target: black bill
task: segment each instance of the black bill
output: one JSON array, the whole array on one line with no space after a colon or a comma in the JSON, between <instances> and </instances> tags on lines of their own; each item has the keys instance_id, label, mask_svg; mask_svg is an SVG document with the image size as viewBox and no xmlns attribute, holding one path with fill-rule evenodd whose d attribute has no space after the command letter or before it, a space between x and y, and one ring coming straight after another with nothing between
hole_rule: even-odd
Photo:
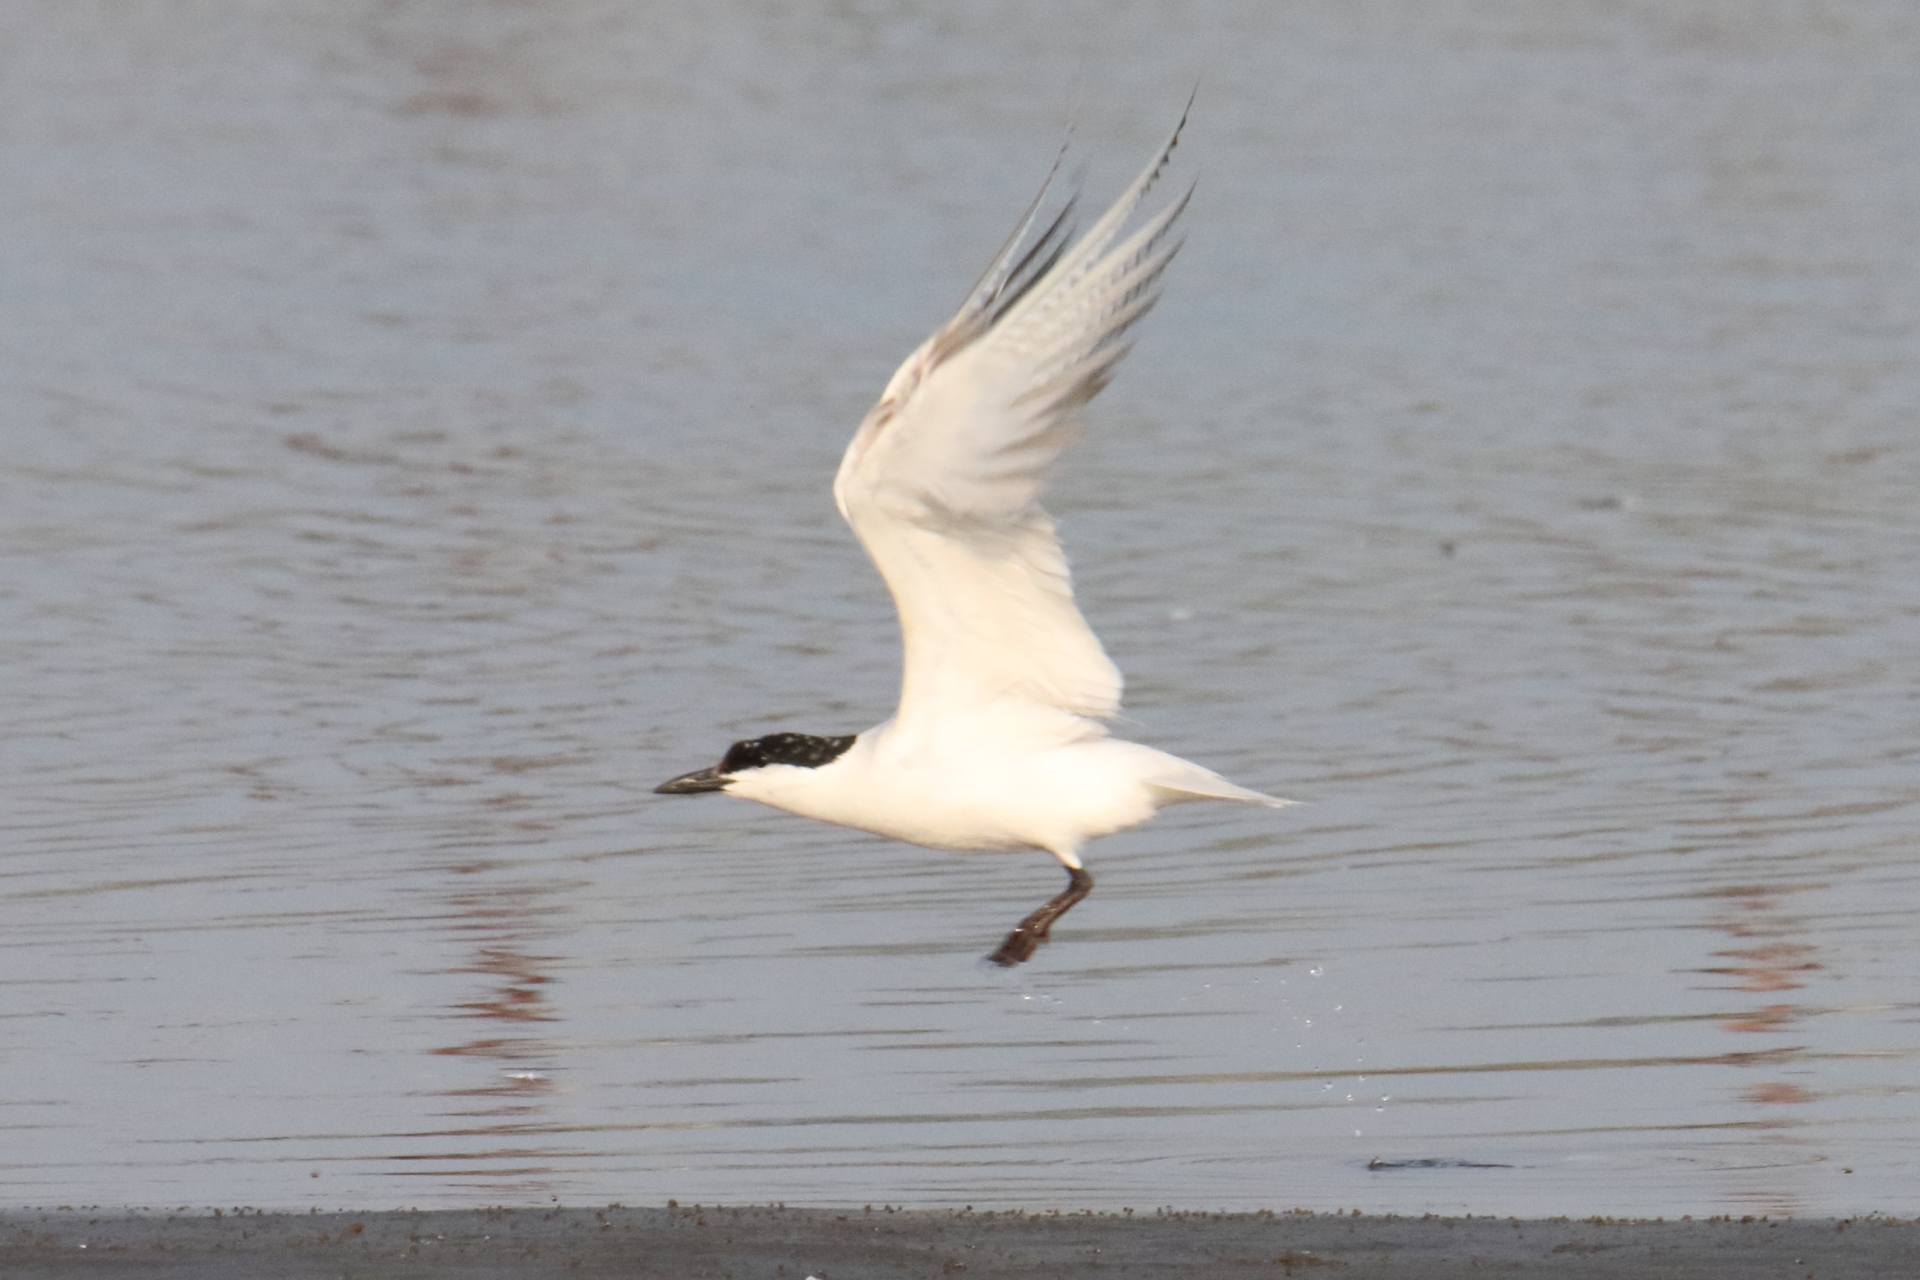
<instances>
[{"instance_id":1,"label":"black bill","mask_svg":"<svg viewBox=\"0 0 1920 1280\"><path fill-rule=\"evenodd\" d=\"M691 794L724 790L731 779L714 768L710 767L678 776L656 787L655 792L661 794Z\"/></svg>"}]
</instances>

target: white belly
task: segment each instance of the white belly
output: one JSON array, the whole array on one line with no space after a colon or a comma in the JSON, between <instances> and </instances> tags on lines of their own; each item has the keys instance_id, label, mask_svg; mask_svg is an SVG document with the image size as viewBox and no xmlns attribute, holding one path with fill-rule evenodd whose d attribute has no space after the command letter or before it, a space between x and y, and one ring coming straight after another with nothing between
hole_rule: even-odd
<instances>
[{"instance_id":1,"label":"white belly","mask_svg":"<svg viewBox=\"0 0 1920 1280\"><path fill-rule=\"evenodd\" d=\"M1155 812L1155 792L1143 781L1159 752L1107 738L1063 744L1024 753L970 749L967 743L920 751L899 750L882 735L864 751L864 740L839 759L818 770L782 769L731 791L789 811L929 847L978 850L1046 849L1074 865L1071 855L1087 841L1143 822Z\"/></svg>"}]
</instances>

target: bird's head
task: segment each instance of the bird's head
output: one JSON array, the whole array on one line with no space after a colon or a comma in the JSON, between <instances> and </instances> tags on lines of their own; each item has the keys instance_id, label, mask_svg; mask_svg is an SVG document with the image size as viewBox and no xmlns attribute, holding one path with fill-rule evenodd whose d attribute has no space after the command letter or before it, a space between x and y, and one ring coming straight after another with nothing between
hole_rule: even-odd
<instances>
[{"instance_id":1,"label":"bird's head","mask_svg":"<svg viewBox=\"0 0 1920 1280\"><path fill-rule=\"evenodd\" d=\"M718 765L678 776L654 788L659 794L694 794L713 791L724 791L739 778L756 770L776 765L818 768L836 759L853 745L857 735L823 737L793 733L776 733L759 738L734 742Z\"/></svg>"}]
</instances>

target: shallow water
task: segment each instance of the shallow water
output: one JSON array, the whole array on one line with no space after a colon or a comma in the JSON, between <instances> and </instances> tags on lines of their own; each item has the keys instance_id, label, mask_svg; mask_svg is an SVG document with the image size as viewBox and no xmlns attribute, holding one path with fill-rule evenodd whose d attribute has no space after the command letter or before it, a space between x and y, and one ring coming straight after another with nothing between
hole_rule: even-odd
<instances>
[{"instance_id":1,"label":"shallow water","mask_svg":"<svg viewBox=\"0 0 1920 1280\"><path fill-rule=\"evenodd\" d=\"M1920 1000L1915 999L1920 668L1920 322L1920 28L1900 4L1608 5L1098 6L920 16L883 5L805 19L754 3L645 14L617 4L180 5L15 5L0 34L0 706L0 1203L290 1207L695 1201L1646 1214L1899 1212L1920 1197ZM1191 805L1091 851L1099 886L1031 965L1006 975L979 960L1060 878L1049 859L924 852L724 800L654 797L649 788L754 732L859 730L888 714L898 659L889 605L826 493L840 447L896 362L954 306L1050 162L1076 81L1096 203L1132 173L1201 79L1187 155L1203 179L1166 297L1055 490L1084 608L1129 677L1129 733L1311 806L1276 813Z\"/></svg>"}]
</instances>

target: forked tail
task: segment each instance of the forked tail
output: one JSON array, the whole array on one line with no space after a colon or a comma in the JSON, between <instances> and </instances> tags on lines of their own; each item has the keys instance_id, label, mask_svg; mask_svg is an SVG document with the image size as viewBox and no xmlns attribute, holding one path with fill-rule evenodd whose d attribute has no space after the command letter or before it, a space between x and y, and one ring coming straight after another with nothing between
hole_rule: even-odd
<instances>
[{"instance_id":1,"label":"forked tail","mask_svg":"<svg viewBox=\"0 0 1920 1280\"><path fill-rule=\"evenodd\" d=\"M1165 798L1160 803L1169 804L1198 799L1219 799L1256 803L1275 808L1286 807L1300 802L1271 796L1233 783L1208 770L1175 757L1165 757L1179 767L1147 779L1148 785Z\"/></svg>"}]
</instances>

